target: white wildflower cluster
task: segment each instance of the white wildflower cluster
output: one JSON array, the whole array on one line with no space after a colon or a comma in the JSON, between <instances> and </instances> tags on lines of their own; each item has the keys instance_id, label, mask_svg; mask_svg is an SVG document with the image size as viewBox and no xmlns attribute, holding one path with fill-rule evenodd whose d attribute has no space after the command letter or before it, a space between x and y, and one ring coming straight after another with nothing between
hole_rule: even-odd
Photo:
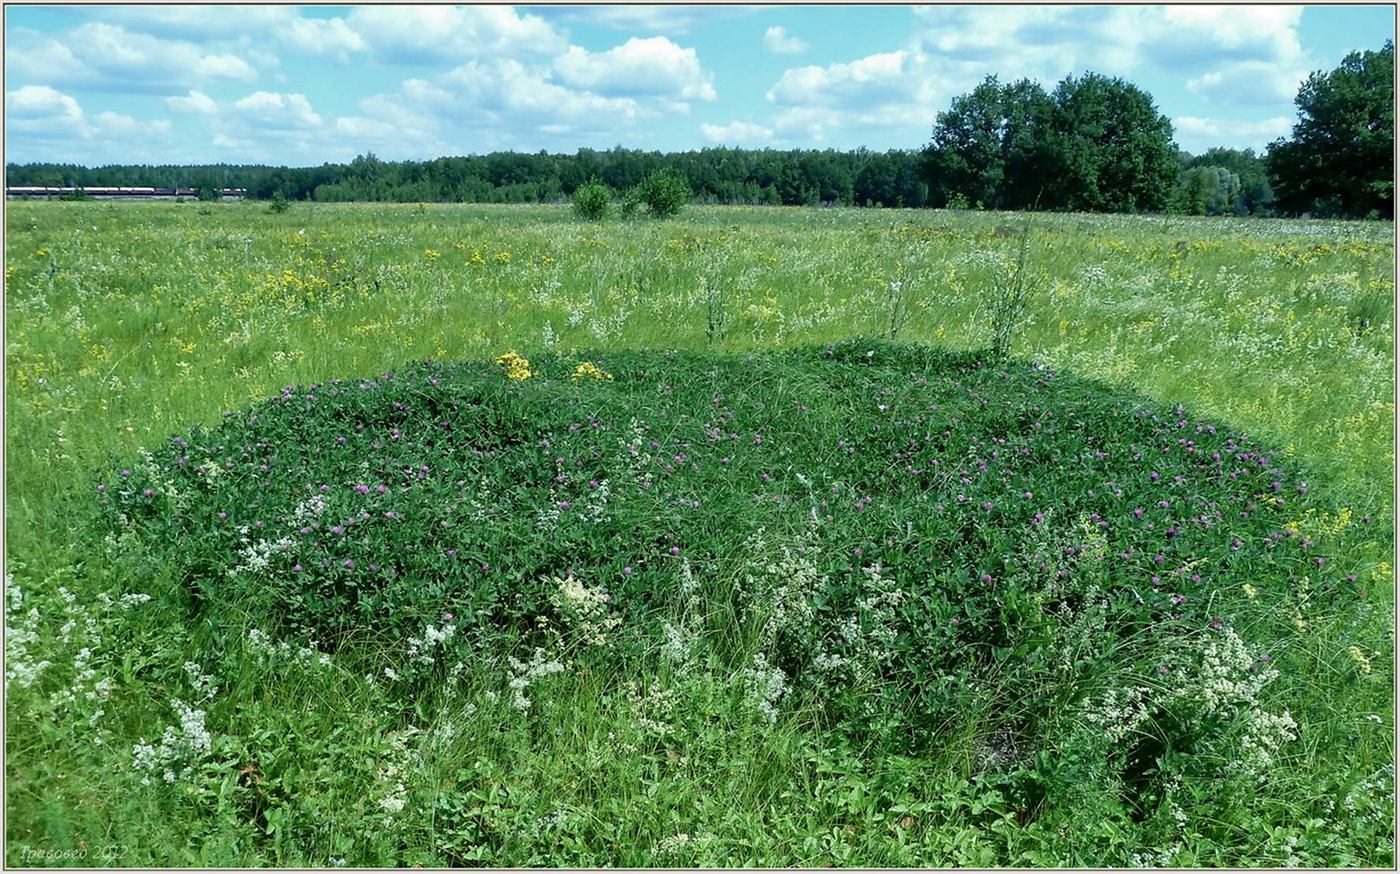
<instances>
[{"instance_id":1,"label":"white wildflower cluster","mask_svg":"<svg viewBox=\"0 0 1400 874\"><path fill-rule=\"evenodd\" d=\"M465 501L471 519L479 523L487 521L498 513L499 505L492 496L492 489L487 478L482 475L475 490L467 494Z\"/></svg>"},{"instance_id":2,"label":"white wildflower cluster","mask_svg":"<svg viewBox=\"0 0 1400 874\"><path fill-rule=\"evenodd\" d=\"M1297 740L1297 725L1288 712L1273 714L1263 711L1259 698L1262 688L1278 677L1278 671L1262 660L1252 657L1247 646L1233 628L1226 628L1219 634L1208 637L1202 650L1198 671L1178 671L1172 692L1175 696L1199 707L1204 715L1226 720L1241 718L1244 724L1236 766L1245 772L1262 777L1285 742Z\"/></svg>"},{"instance_id":3,"label":"white wildflower cluster","mask_svg":"<svg viewBox=\"0 0 1400 874\"><path fill-rule=\"evenodd\" d=\"M467 666L465 662L458 660L447 671L446 681L449 688L456 689L462 682L465 675L465 671Z\"/></svg>"},{"instance_id":4,"label":"white wildflower cluster","mask_svg":"<svg viewBox=\"0 0 1400 874\"><path fill-rule=\"evenodd\" d=\"M554 809L550 814L533 819L522 831L527 839L536 840L558 831L571 823L576 816L564 807Z\"/></svg>"},{"instance_id":5,"label":"white wildflower cluster","mask_svg":"<svg viewBox=\"0 0 1400 874\"><path fill-rule=\"evenodd\" d=\"M694 655L695 645L699 637L700 608L699 583L694 574L689 559L685 557L680 564L678 589L682 597L681 615L678 624L668 620L662 622L662 630L665 639L661 648L661 655L664 660L676 666L684 666L689 664Z\"/></svg>"},{"instance_id":6,"label":"white wildflower cluster","mask_svg":"<svg viewBox=\"0 0 1400 874\"><path fill-rule=\"evenodd\" d=\"M550 321L547 320L542 330L542 343L545 349L554 350L558 343L558 337Z\"/></svg>"},{"instance_id":7,"label":"white wildflower cluster","mask_svg":"<svg viewBox=\"0 0 1400 874\"><path fill-rule=\"evenodd\" d=\"M778 715L778 703L789 692L788 677L780 668L770 665L763 653L756 653L753 659L753 666L742 671L747 699L767 722L772 723L776 722Z\"/></svg>"},{"instance_id":8,"label":"white wildflower cluster","mask_svg":"<svg viewBox=\"0 0 1400 874\"><path fill-rule=\"evenodd\" d=\"M1107 285L1111 278L1103 265L1095 264L1084 267L1080 273L1080 281L1087 288L1091 290L1097 290Z\"/></svg>"},{"instance_id":9,"label":"white wildflower cluster","mask_svg":"<svg viewBox=\"0 0 1400 874\"><path fill-rule=\"evenodd\" d=\"M601 645L607 642L609 632L621 623L620 617L608 615L608 606L612 596L602 587L589 587L570 574L563 578L555 577L551 578L556 590L551 594L551 602L560 613L566 625L576 639L587 645Z\"/></svg>"},{"instance_id":10,"label":"white wildflower cluster","mask_svg":"<svg viewBox=\"0 0 1400 874\"><path fill-rule=\"evenodd\" d=\"M7 693L14 688L27 688L35 683L41 674L53 664L49 659L37 658L33 650L40 641L41 614L36 607L23 612L23 594L20 586L15 584L12 573L5 576L6 596L5 653L5 676Z\"/></svg>"},{"instance_id":11,"label":"white wildflower cluster","mask_svg":"<svg viewBox=\"0 0 1400 874\"><path fill-rule=\"evenodd\" d=\"M186 661L183 666L190 679L191 685L195 692L203 694L201 700L208 700L214 697L219 689L218 685L214 682L216 678L212 675L203 673L203 669L200 664L192 661Z\"/></svg>"},{"instance_id":12,"label":"white wildflower cluster","mask_svg":"<svg viewBox=\"0 0 1400 874\"><path fill-rule=\"evenodd\" d=\"M510 670L510 677L507 684L512 694L511 705L517 710L523 713L530 711L531 702L525 693L532 682L538 679L563 672L564 666L561 662L551 659L542 649L536 648L528 664L513 657L507 659Z\"/></svg>"},{"instance_id":13,"label":"white wildflower cluster","mask_svg":"<svg viewBox=\"0 0 1400 874\"><path fill-rule=\"evenodd\" d=\"M245 572L260 572L266 570L270 564L272 556L290 549L296 544L292 539L284 537L275 541L261 540L251 544L247 536L249 529L246 525L238 528L242 545L240 552L242 559L239 564L227 571L228 576L232 577Z\"/></svg>"},{"instance_id":14,"label":"white wildflower cluster","mask_svg":"<svg viewBox=\"0 0 1400 874\"><path fill-rule=\"evenodd\" d=\"M1128 686L1124 688L1111 688L1095 701L1089 702L1084 713L1086 721L1102 730L1110 742L1117 743L1137 730L1150 716L1149 696L1139 686Z\"/></svg>"},{"instance_id":15,"label":"white wildflower cluster","mask_svg":"<svg viewBox=\"0 0 1400 874\"><path fill-rule=\"evenodd\" d=\"M692 642L688 637L683 626L679 626L669 621L662 621L662 628L664 639L660 652L663 659L674 664L684 664L690 657Z\"/></svg>"},{"instance_id":16,"label":"white wildflower cluster","mask_svg":"<svg viewBox=\"0 0 1400 874\"><path fill-rule=\"evenodd\" d=\"M588 319L588 329L598 341L606 341L621 333L632 313L631 309L623 307L608 315L598 318Z\"/></svg>"},{"instance_id":17,"label":"white wildflower cluster","mask_svg":"<svg viewBox=\"0 0 1400 874\"><path fill-rule=\"evenodd\" d=\"M590 522L599 523L606 519L606 510L611 494L609 479L602 479L595 488L590 488L586 498L578 510L580 517Z\"/></svg>"},{"instance_id":18,"label":"white wildflower cluster","mask_svg":"<svg viewBox=\"0 0 1400 874\"><path fill-rule=\"evenodd\" d=\"M145 475L148 481L148 486L171 502L174 506L181 507L185 506L188 498L176 488L175 480L162 470L152 453L147 448L139 448L137 452L141 459L138 466Z\"/></svg>"},{"instance_id":19,"label":"white wildflower cluster","mask_svg":"<svg viewBox=\"0 0 1400 874\"><path fill-rule=\"evenodd\" d=\"M292 518L293 527L300 527L310 522L318 520L328 510L328 505L325 499L319 494L314 494L301 502L293 509Z\"/></svg>"},{"instance_id":20,"label":"white wildflower cluster","mask_svg":"<svg viewBox=\"0 0 1400 874\"><path fill-rule=\"evenodd\" d=\"M70 591L66 587L60 586L57 591L63 603L64 622L59 630L60 642L69 645L75 632L81 628L87 639L91 640L97 637L97 617L88 611L78 603L76 594Z\"/></svg>"},{"instance_id":21,"label":"white wildflower cluster","mask_svg":"<svg viewBox=\"0 0 1400 874\"><path fill-rule=\"evenodd\" d=\"M449 750L454 741L462 735L462 725L474 717L478 709L476 703L468 702L450 711L446 710L439 713L429 730L424 734L424 738L420 745L423 749L435 752L441 752Z\"/></svg>"},{"instance_id":22,"label":"white wildflower cluster","mask_svg":"<svg viewBox=\"0 0 1400 874\"><path fill-rule=\"evenodd\" d=\"M1202 652L1197 686L1184 694L1195 693L1205 708L1207 715L1232 712L1242 706L1252 705L1265 685L1278 677L1278 671L1270 667L1262 667L1250 653L1245 643L1233 628L1225 628L1221 634L1208 638Z\"/></svg>"},{"instance_id":23,"label":"white wildflower cluster","mask_svg":"<svg viewBox=\"0 0 1400 874\"><path fill-rule=\"evenodd\" d=\"M211 458L204 461L194 467L195 471L207 480L212 482L224 473L224 469L218 462Z\"/></svg>"},{"instance_id":24,"label":"white wildflower cluster","mask_svg":"<svg viewBox=\"0 0 1400 874\"><path fill-rule=\"evenodd\" d=\"M1246 731L1241 740L1241 754L1240 763L1245 771L1252 774L1261 775L1268 769L1285 742L1297 740L1297 724L1286 710L1280 714L1267 713L1257 706L1249 711Z\"/></svg>"},{"instance_id":25,"label":"white wildflower cluster","mask_svg":"<svg viewBox=\"0 0 1400 874\"><path fill-rule=\"evenodd\" d=\"M1394 767L1393 763L1386 763L1374 777L1361 781L1351 789L1341 802L1347 813L1348 819L1369 821L1375 826L1386 826L1394 823L1395 792Z\"/></svg>"},{"instance_id":26,"label":"white wildflower cluster","mask_svg":"<svg viewBox=\"0 0 1400 874\"><path fill-rule=\"evenodd\" d=\"M853 614L843 617L837 624L834 635L818 643L813 665L820 672L862 685L874 681L880 671L894 660L898 633L896 625L898 608L907 597L895 580L885 577L882 566L874 565L864 570L865 578Z\"/></svg>"},{"instance_id":27,"label":"white wildflower cluster","mask_svg":"<svg viewBox=\"0 0 1400 874\"><path fill-rule=\"evenodd\" d=\"M1151 868L1165 868L1178 867L1174 862L1184 847L1178 843L1154 854L1133 853L1129 858L1129 867L1146 869Z\"/></svg>"},{"instance_id":28,"label":"white wildflower cluster","mask_svg":"<svg viewBox=\"0 0 1400 874\"><path fill-rule=\"evenodd\" d=\"M535 513L535 522L538 529L545 531L553 531L557 528L564 514L558 494L555 488L551 487L548 500L537 507Z\"/></svg>"},{"instance_id":29,"label":"white wildflower cluster","mask_svg":"<svg viewBox=\"0 0 1400 874\"><path fill-rule=\"evenodd\" d=\"M178 698L171 700L170 705L179 717L179 724L166 727L158 744L143 741L132 746L133 769L144 774L141 785L150 785L151 777L158 772L167 785L189 778L210 756L212 748L212 737L205 725L205 711L195 709Z\"/></svg>"},{"instance_id":30,"label":"white wildflower cluster","mask_svg":"<svg viewBox=\"0 0 1400 874\"><path fill-rule=\"evenodd\" d=\"M684 832L678 833L661 839L651 849L653 855L660 857L672 856L688 848L692 850L700 850L710 847L717 841L717 837L710 833L703 833L693 836Z\"/></svg>"},{"instance_id":31,"label":"white wildflower cluster","mask_svg":"<svg viewBox=\"0 0 1400 874\"><path fill-rule=\"evenodd\" d=\"M654 687L643 693L638 683L634 681L628 681L623 684L630 707L638 724L644 731L663 736L669 734L672 728L671 721L678 701L677 693L673 690Z\"/></svg>"},{"instance_id":32,"label":"white wildflower cluster","mask_svg":"<svg viewBox=\"0 0 1400 874\"><path fill-rule=\"evenodd\" d=\"M819 570L815 560L820 551L817 547L801 546L795 548L784 546L779 557L762 565L759 576L747 575L746 581L756 608L767 613L762 630L762 641L765 646L775 645L784 635L804 641L811 636L816 615L814 605L816 598L829 582ZM751 540L751 545L762 548L761 532L758 540Z\"/></svg>"},{"instance_id":33,"label":"white wildflower cluster","mask_svg":"<svg viewBox=\"0 0 1400 874\"><path fill-rule=\"evenodd\" d=\"M618 441L623 451L623 478L625 483L634 484L646 481L654 460L652 454L646 450L647 443L644 430L637 418L632 418L629 427L629 439Z\"/></svg>"},{"instance_id":34,"label":"white wildflower cluster","mask_svg":"<svg viewBox=\"0 0 1400 874\"><path fill-rule=\"evenodd\" d=\"M376 786L376 806L386 814L382 822L386 827L392 824L394 815L401 813L407 806L408 792L405 780L407 773L418 755L410 748L410 742L420 732L415 726L409 726L402 731L390 733L388 750L378 768Z\"/></svg>"},{"instance_id":35,"label":"white wildflower cluster","mask_svg":"<svg viewBox=\"0 0 1400 874\"><path fill-rule=\"evenodd\" d=\"M110 631L127 611L151 599L145 593L127 593L116 599L106 592L98 593L95 604L84 604L65 586L56 587L61 606L57 615L46 615L33 605L26 611L24 592L11 573L6 575L5 662L6 693L32 687L46 674L61 673L67 679L49 694L48 701L55 719L80 703L100 703L111 695L114 681L108 676L113 655L107 641ZM85 714L88 726L95 728L104 712L99 705ZM46 620L62 623L56 631L44 629ZM104 743L100 734L91 739L94 744Z\"/></svg>"},{"instance_id":36,"label":"white wildflower cluster","mask_svg":"<svg viewBox=\"0 0 1400 874\"><path fill-rule=\"evenodd\" d=\"M456 627L450 622L445 622L441 627L430 624L425 625L423 633L419 636L410 636L408 643L408 656L410 661L424 665L431 665L435 663L434 653L453 639L456 633Z\"/></svg>"},{"instance_id":37,"label":"white wildflower cluster","mask_svg":"<svg viewBox=\"0 0 1400 874\"><path fill-rule=\"evenodd\" d=\"M272 641L267 633L259 629L249 629L247 637L248 649L258 657L259 665L266 666L285 664L294 664L307 670L315 666L325 667L331 664L331 655L319 650L317 641L313 640L294 646L286 641Z\"/></svg>"}]
</instances>

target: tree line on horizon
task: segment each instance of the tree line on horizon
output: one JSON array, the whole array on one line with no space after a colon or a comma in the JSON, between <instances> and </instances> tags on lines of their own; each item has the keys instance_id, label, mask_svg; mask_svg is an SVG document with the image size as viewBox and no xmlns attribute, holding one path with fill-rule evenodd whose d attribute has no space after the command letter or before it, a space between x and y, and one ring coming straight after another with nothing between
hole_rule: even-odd
<instances>
[{"instance_id":1,"label":"tree line on horizon","mask_svg":"<svg viewBox=\"0 0 1400 874\"><path fill-rule=\"evenodd\" d=\"M420 161L382 161L370 152L347 163L297 168L256 165L126 165L89 168L71 164L7 165L7 185L74 186L116 185L247 189L250 198L286 200L504 203L563 202L592 181L622 193L663 169L681 178L699 203L1018 209L1206 214L1393 217L1394 47L1388 40L1381 50L1350 53L1334 71L1312 73L1294 99L1300 115L1290 138L1274 141L1265 154L1219 147L1194 156L1176 148L1170 121L1157 110L1151 95L1129 82L1093 73L1064 79L1051 92L1029 79L1005 84L991 76L936 117L931 143L919 150L747 149L719 147L668 154L618 147L608 150L580 149L574 154L504 152Z\"/></svg>"}]
</instances>

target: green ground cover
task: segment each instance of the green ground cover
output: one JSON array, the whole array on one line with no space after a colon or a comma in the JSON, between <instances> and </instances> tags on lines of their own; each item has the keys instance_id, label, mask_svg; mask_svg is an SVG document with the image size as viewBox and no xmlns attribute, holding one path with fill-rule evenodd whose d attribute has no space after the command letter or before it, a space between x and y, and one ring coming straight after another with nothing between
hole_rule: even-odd
<instances>
[{"instance_id":1,"label":"green ground cover","mask_svg":"<svg viewBox=\"0 0 1400 874\"><path fill-rule=\"evenodd\" d=\"M692 207L679 220L584 223L564 208L329 206L16 204L6 213L8 862L109 860L116 864L1019 864L1390 864L1393 857L1393 244L1390 224L1039 215L1030 223L1028 316L1006 365L986 361L990 289L1014 267L1023 217L972 213Z\"/></svg>"}]
</instances>

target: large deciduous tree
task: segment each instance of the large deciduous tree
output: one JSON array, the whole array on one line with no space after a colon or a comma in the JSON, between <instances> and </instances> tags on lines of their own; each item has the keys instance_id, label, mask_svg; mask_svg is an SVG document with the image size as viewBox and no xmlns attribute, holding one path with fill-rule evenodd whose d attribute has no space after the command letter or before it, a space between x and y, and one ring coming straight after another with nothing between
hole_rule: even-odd
<instances>
[{"instance_id":1,"label":"large deciduous tree","mask_svg":"<svg viewBox=\"0 0 1400 874\"><path fill-rule=\"evenodd\" d=\"M939 114L926 160L931 202L938 206L958 199L994 208L1012 209L1034 207L1104 211L1160 210L1167 207L1178 173L1170 122L1158 112L1149 94L1122 80L1089 73L1078 79L1067 78L1050 94L1029 79L1003 86L991 76L971 92L956 98L947 112Z\"/></svg>"},{"instance_id":2,"label":"large deciduous tree","mask_svg":"<svg viewBox=\"0 0 1400 874\"><path fill-rule=\"evenodd\" d=\"M1037 83L1026 80L1002 86L994 75L989 77L971 92L954 99L949 110L939 114L927 155L926 166L932 202L941 206L957 199L991 208L1015 209L1031 206L1040 191L1038 177L1048 169L1047 136L1053 108L1049 97Z\"/></svg>"},{"instance_id":3,"label":"large deciduous tree","mask_svg":"<svg viewBox=\"0 0 1400 874\"><path fill-rule=\"evenodd\" d=\"M1059 165L1049 180L1055 185L1055 202L1066 209L1111 212L1159 211L1167 206L1179 172L1170 121L1158 112L1150 95L1125 80L1089 73L1078 79L1065 78L1051 95L1054 102L1052 148Z\"/></svg>"},{"instance_id":4,"label":"large deciduous tree","mask_svg":"<svg viewBox=\"0 0 1400 874\"><path fill-rule=\"evenodd\" d=\"M1294 100L1300 115L1289 140L1278 140L1269 148L1268 161L1278 205L1287 212L1360 217L1373 214L1388 218L1394 215L1394 44L1388 40L1380 51L1351 52L1334 71L1311 73Z\"/></svg>"}]
</instances>

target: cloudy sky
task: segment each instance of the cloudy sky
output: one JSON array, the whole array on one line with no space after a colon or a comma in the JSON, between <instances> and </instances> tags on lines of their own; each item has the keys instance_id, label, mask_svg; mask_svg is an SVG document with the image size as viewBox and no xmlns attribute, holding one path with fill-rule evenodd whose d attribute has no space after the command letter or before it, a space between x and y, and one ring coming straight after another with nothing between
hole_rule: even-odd
<instances>
[{"instance_id":1,"label":"cloudy sky","mask_svg":"<svg viewBox=\"0 0 1400 874\"><path fill-rule=\"evenodd\" d=\"M391 160L510 149L563 151L618 145L670 151L720 144L753 147L917 148L925 143L937 112L989 74L1052 83L1087 70L1126 77L1148 90L1174 123L1178 145L1194 152L1215 145L1259 148L1291 128L1297 84L1312 70L1332 68L1350 50L1378 48L1395 29L1394 9L1383 7L1262 6L730 7L403 7L9 7L5 11L6 161L258 163L301 165L347 160L368 151Z\"/></svg>"}]
</instances>

